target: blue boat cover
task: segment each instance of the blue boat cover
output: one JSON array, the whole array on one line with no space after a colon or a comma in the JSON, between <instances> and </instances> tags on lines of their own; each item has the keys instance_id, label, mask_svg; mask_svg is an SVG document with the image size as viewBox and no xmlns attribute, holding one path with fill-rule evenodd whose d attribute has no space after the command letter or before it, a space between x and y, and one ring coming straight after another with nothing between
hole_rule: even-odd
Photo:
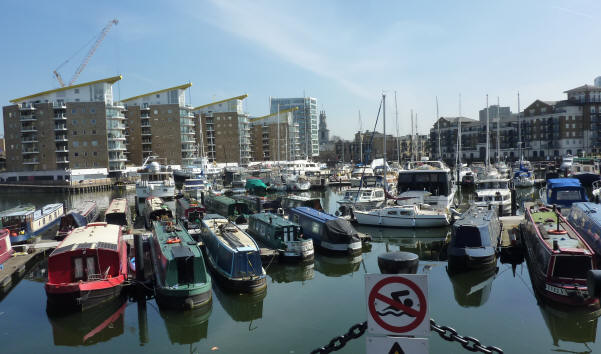
<instances>
[{"instance_id":1,"label":"blue boat cover","mask_svg":"<svg viewBox=\"0 0 601 354\"><path fill-rule=\"evenodd\" d=\"M330 220L338 219L338 217L317 210L312 208L306 207L297 207L292 209L292 210L296 210L307 215L320 220L323 222Z\"/></svg>"},{"instance_id":2,"label":"blue boat cover","mask_svg":"<svg viewBox=\"0 0 601 354\"><path fill-rule=\"evenodd\" d=\"M557 178L553 179L549 179L547 182L547 189L555 189L564 187L582 187L581 183L578 179L574 178Z\"/></svg>"}]
</instances>

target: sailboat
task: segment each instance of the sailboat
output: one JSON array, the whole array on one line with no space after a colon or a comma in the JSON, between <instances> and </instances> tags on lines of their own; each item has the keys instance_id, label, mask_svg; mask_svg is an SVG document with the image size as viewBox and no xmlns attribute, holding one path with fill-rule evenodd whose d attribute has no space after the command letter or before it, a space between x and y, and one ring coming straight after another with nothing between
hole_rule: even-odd
<instances>
[{"instance_id":1,"label":"sailboat","mask_svg":"<svg viewBox=\"0 0 601 354\"><path fill-rule=\"evenodd\" d=\"M507 165L504 160L501 159L500 142L501 116L500 118L500 104L499 97L497 97L497 115L496 138L496 160L495 167L501 176L506 177L508 176L510 169Z\"/></svg>"},{"instance_id":2,"label":"sailboat","mask_svg":"<svg viewBox=\"0 0 601 354\"><path fill-rule=\"evenodd\" d=\"M514 170L513 179L513 183L515 187L522 188L529 188L534 186L535 179L534 174L529 168L530 162L523 159L521 135L521 122L519 118L520 111L519 102L519 92L518 95L518 135L519 145L518 149L519 157L519 164Z\"/></svg>"},{"instance_id":3,"label":"sailboat","mask_svg":"<svg viewBox=\"0 0 601 354\"><path fill-rule=\"evenodd\" d=\"M393 227L432 227L449 225L449 219L446 211L442 211L434 210L430 207L422 204L413 204L409 205L392 205L365 211L355 210L354 214L356 221L360 224ZM382 93L382 100L383 124L384 138L386 135L386 96ZM383 139L384 171L385 177L387 172L386 155L386 139ZM384 178L384 189L386 189L387 182Z\"/></svg>"}]
</instances>

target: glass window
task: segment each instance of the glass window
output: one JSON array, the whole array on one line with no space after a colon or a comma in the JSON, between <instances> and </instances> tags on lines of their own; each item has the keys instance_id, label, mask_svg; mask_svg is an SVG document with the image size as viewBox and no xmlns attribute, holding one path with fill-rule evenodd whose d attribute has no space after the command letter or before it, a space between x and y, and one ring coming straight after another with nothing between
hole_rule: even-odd
<instances>
[{"instance_id":1,"label":"glass window","mask_svg":"<svg viewBox=\"0 0 601 354\"><path fill-rule=\"evenodd\" d=\"M83 277L83 262L82 258L77 257L79 258L74 258L74 276L75 280L82 279Z\"/></svg>"}]
</instances>

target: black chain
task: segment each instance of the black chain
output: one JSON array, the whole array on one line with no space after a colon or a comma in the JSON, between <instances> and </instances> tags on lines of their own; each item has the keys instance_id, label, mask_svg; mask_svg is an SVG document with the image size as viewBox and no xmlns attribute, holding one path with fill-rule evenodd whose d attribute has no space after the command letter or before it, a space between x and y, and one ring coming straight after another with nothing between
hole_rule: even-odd
<instances>
[{"instance_id":1,"label":"black chain","mask_svg":"<svg viewBox=\"0 0 601 354\"><path fill-rule=\"evenodd\" d=\"M455 341L462 345L463 348L472 352L479 352L487 354L497 353L498 354L503 354L503 350L494 346L485 346L477 339L473 337L459 335L456 330L450 327L437 325L434 319L430 319L430 326L431 330L439 334L441 338L447 341ZM365 332L367 328L367 322L358 323L350 327L347 333L346 333L341 336L335 337L326 345L312 351L311 354L325 354L342 349L348 341L361 337Z\"/></svg>"},{"instance_id":2,"label":"black chain","mask_svg":"<svg viewBox=\"0 0 601 354\"><path fill-rule=\"evenodd\" d=\"M456 330L450 327L446 326L438 326L434 319L430 319L430 326L431 330L439 334L441 338L447 341L455 341L461 344L463 348L469 351L474 352L479 352L487 354L497 353L502 354L503 350L497 347L491 346L485 346L477 339L473 337L467 336L462 336L458 334Z\"/></svg>"},{"instance_id":3,"label":"black chain","mask_svg":"<svg viewBox=\"0 0 601 354\"><path fill-rule=\"evenodd\" d=\"M325 354L342 349L348 341L361 337L365 332L367 328L367 321L355 324L349 328L348 332L341 336L335 337L326 345L322 347L316 349L311 352L311 354Z\"/></svg>"}]
</instances>

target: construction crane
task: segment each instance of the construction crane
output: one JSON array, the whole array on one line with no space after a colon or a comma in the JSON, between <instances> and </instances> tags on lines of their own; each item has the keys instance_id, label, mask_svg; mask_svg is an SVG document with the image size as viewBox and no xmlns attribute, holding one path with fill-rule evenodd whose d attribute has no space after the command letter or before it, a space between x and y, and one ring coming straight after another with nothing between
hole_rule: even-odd
<instances>
[{"instance_id":1,"label":"construction crane","mask_svg":"<svg viewBox=\"0 0 601 354\"><path fill-rule=\"evenodd\" d=\"M73 76L69 82L67 86L71 86L77 79L81 73L85 68L93 55L112 27L114 25L118 25L118 19L113 19L105 26L97 37L95 42L90 49L84 59L75 72ZM61 87L65 87L65 84L61 76L58 71L62 67L70 61L77 53L77 51L72 57L68 59L56 68L53 72Z\"/></svg>"}]
</instances>

